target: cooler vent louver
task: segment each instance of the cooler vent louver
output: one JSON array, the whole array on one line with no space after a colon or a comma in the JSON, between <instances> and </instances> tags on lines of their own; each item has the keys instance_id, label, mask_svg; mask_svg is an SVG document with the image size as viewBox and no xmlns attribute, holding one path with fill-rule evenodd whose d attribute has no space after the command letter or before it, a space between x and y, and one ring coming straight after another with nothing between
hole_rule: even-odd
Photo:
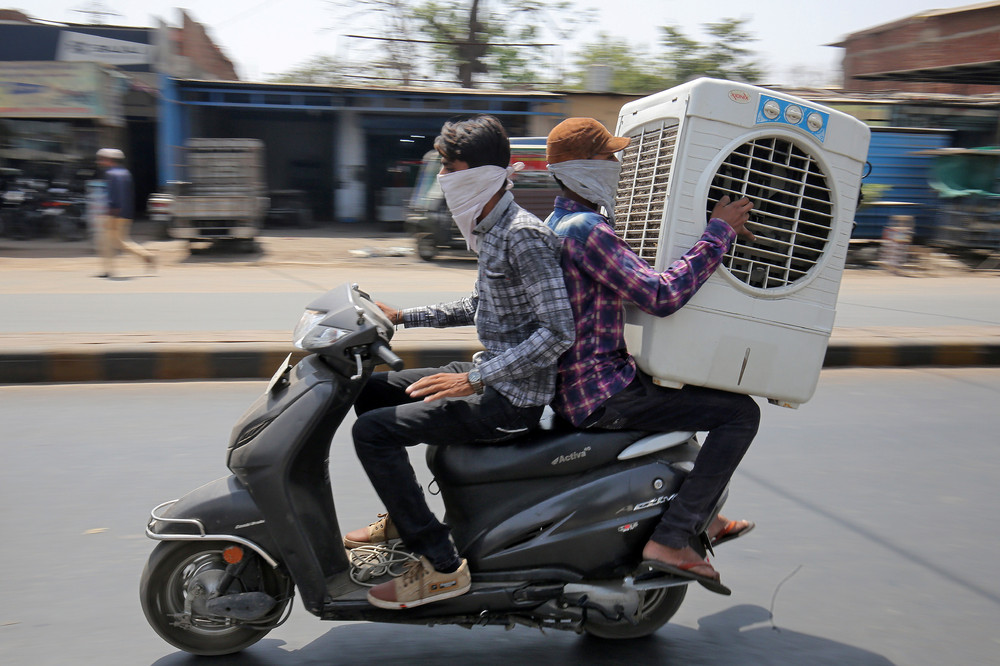
<instances>
[{"instance_id":1,"label":"cooler vent louver","mask_svg":"<svg viewBox=\"0 0 1000 666\"><path fill-rule=\"evenodd\" d=\"M626 241L639 256L652 265L655 260L666 202L666 194L677 141L678 125L672 122L654 130L646 130L634 137L622 156L622 176L619 183L615 209L615 229L620 238Z\"/></svg>"}]
</instances>

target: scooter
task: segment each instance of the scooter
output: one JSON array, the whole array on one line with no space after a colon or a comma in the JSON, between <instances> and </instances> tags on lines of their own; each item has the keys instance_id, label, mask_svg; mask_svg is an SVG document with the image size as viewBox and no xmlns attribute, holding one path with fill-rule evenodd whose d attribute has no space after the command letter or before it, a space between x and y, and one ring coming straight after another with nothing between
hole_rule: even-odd
<instances>
[{"instance_id":1,"label":"scooter","mask_svg":"<svg viewBox=\"0 0 1000 666\"><path fill-rule=\"evenodd\" d=\"M262 394L233 428L227 451L227 466L233 473L153 509L145 534L158 542L141 575L140 592L143 611L152 628L171 645L198 655L224 655L249 647L288 618L295 588L307 610L321 619L420 624L494 625L565 629L611 639L635 639L655 632L677 612L691 580L641 566L641 551L700 450L693 432L653 434L634 431L581 431L551 420L526 437L497 446L471 445L428 447L427 462L439 487L456 546L472 571L472 589L461 596L405 610L381 610L366 601L366 588L344 544L335 509L329 469L329 452L333 436L377 364L401 370L403 362L389 347L394 328L374 301L354 284L333 289L309 305L294 333L295 346L311 353L293 366L287 356ZM701 533L698 546L703 553L708 539ZM389 579L376 574L371 585Z\"/></svg>"}]
</instances>

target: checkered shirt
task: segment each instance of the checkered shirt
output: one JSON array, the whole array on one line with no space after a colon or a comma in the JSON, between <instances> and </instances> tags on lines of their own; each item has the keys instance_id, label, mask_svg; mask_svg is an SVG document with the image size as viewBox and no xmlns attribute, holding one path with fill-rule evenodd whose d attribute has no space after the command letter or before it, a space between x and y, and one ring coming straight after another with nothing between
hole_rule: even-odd
<instances>
[{"instance_id":1,"label":"checkered shirt","mask_svg":"<svg viewBox=\"0 0 1000 666\"><path fill-rule=\"evenodd\" d=\"M480 234L477 281L471 296L452 302L403 310L403 323L407 326L449 327L474 324L485 351L478 361L483 383L495 389L519 407L547 405L554 397L558 358L572 345L574 328L572 312L558 259L560 241L538 218L518 206L509 191L475 229Z\"/></svg>"}]
</instances>

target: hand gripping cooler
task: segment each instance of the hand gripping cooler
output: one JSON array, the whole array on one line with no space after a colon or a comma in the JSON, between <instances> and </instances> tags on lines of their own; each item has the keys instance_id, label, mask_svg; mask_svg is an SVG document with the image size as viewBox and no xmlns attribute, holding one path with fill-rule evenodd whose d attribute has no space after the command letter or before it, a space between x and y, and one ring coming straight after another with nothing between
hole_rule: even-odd
<instances>
[{"instance_id":1,"label":"hand gripping cooler","mask_svg":"<svg viewBox=\"0 0 1000 666\"><path fill-rule=\"evenodd\" d=\"M758 238L750 244L738 238L718 269L684 308L664 319L630 308L625 338L640 367L663 386L693 384L764 397L777 404L796 406L810 399L815 389L834 321L837 296L847 252L870 135L867 126L846 114L788 95L734 82L700 79L625 105L621 110L616 134L633 138L621 157L623 166L615 208L615 232L657 271L663 271L698 242L714 204L723 196L747 196L755 203L748 226Z\"/></svg>"}]
</instances>

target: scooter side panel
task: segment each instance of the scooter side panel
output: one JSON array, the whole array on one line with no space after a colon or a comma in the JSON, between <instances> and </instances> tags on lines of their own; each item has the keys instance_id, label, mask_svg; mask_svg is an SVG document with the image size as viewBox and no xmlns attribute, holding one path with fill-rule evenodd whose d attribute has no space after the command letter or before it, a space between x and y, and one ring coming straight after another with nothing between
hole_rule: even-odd
<instances>
[{"instance_id":1,"label":"scooter side panel","mask_svg":"<svg viewBox=\"0 0 1000 666\"><path fill-rule=\"evenodd\" d=\"M642 547L650 536L673 494L677 492L685 475L683 470L655 458L648 458L633 462L620 463L575 477L483 484L441 489L457 546L475 573L546 568L567 569L587 578L616 576L631 570L638 562Z\"/></svg>"}]
</instances>

